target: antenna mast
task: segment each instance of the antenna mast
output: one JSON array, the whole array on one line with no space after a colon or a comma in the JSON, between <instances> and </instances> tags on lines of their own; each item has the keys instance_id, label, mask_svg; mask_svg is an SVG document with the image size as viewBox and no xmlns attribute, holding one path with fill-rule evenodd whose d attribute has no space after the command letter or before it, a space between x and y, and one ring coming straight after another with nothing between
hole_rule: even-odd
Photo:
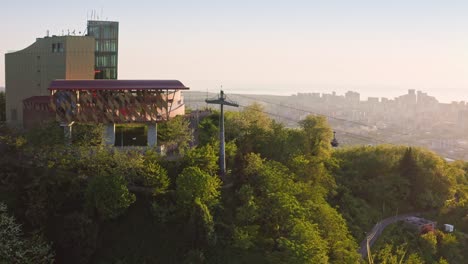
<instances>
[{"instance_id":1,"label":"antenna mast","mask_svg":"<svg viewBox=\"0 0 468 264\"><path fill-rule=\"evenodd\" d=\"M204 101L208 104L219 104L221 112L219 121L220 133L219 137L220 137L219 163L221 178L224 180L226 173L225 148L225 144L224 123L224 105L232 106L236 107L240 106L236 103L226 99L226 97L222 89L217 99L210 99L212 100L207 99Z\"/></svg>"}]
</instances>

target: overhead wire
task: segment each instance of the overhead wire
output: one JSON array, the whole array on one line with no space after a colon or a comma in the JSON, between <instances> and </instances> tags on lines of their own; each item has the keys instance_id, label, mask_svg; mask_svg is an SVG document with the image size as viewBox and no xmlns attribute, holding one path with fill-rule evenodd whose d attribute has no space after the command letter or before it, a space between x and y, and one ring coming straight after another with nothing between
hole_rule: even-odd
<instances>
[{"instance_id":1,"label":"overhead wire","mask_svg":"<svg viewBox=\"0 0 468 264\"><path fill-rule=\"evenodd\" d=\"M333 130L342 134L345 134L355 138L367 141L372 141L377 143L396 145L392 143L391 143L378 139L357 134L345 131L334 129ZM270 116L281 118L295 123L300 125L300 121L297 120L292 118L269 112L260 110L258 109L253 109L253 110L266 114ZM239 107L246 108L250 107L248 106L247 106L239 104Z\"/></svg>"},{"instance_id":2,"label":"overhead wire","mask_svg":"<svg viewBox=\"0 0 468 264\"><path fill-rule=\"evenodd\" d=\"M357 121L350 120L329 115L321 113L318 113L312 110L307 109L303 109L296 107L268 101L261 99L251 97L239 94L234 94L232 95L251 100L258 101L273 105L279 106L284 108L288 108L294 110L306 113L323 116L335 120L353 124L356 125L363 126L371 128L373 128L373 126L368 124ZM393 134L394 133L407 136L409 134L393 130ZM391 129L387 129L385 130L389 130Z\"/></svg>"},{"instance_id":3,"label":"overhead wire","mask_svg":"<svg viewBox=\"0 0 468 264\"><path fill-rule=\"evenodd\" d=\"M342 121L354 123L368 127L370 127L369 125L362 123L341 118L332 117L311 111L290 106L286 106L281 104L273 103L258 99L236 94L232 94L235 96L243 97L251 100L258 101L270 104L289 108L311 114L318 116L328 117L331 118ZM341 134L346 135L359 140L375 143L392 145L395 146L400 145L387 140L379 139L374 137L361 135L354 133L337 129L332 129ZM269 112L262 110L252 108L253 110L275 117L290 121L297 124L300 124L300 121L292 118L274 113ZM451 156L444 155L445 157L456 160L458 158L449 157ZM248 106L239 104L239 107L246 108L250 106ZM458 147L460 149L467 150L461 147ZM398 133L401 135L408 135L406 134ZM198 100L193 100L194 102ZM387 131L391 133L393 132ZM226 97L229 98L229 96Z\"/></svg>"},{"instance_id":4,"label":"overhead wire","mask_svg":"<svg viewBox=\"0 0 468 264\"><path fill-rule=\"evenodd\" d=\"M299 111L306 113L322 116L339 121L350 123L357 125L373 128L373 126L360 122L332 116L324 114L314 112L314 111L303 109L287 105L271 102L264 100L247 96L238 94L233 94L233 96L241 97L244 98L269 104L274 105ZM408 136L410 134L406 133L403 133L399 131L392 129L378 129L380 132L385 133L389 133L392 135ZM468 151L468 149L465 148L460 146L455 147L461 150ZM385 142L386 141L380 140L381 142Z\"/></svg>"}]
</instances>

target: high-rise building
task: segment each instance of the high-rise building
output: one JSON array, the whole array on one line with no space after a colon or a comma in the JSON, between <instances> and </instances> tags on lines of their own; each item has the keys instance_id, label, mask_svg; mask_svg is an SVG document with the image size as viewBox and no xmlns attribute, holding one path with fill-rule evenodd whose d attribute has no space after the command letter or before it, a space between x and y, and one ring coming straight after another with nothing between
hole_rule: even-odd
<instances>
[{"instance_id":1,"label":"high-rise building","mask_svg":"<svg viewBox=\"0 0 468 264\"><path fill-rule=\"evenodd\" d=\"M119 23L112 21L105 21L89 20L87 26L88 37L89 36L95 37L95 74L94 79L117 79L118 65L118 33Z\"/></svg>"},{"instance_id":2,"label":"high-rise building","mask_svg":"<svg viewBox=\"0 0 468 264\"><path fill-rule=\"evenodd\" d=\"M51 81L57 79L93 79L94 75L95 53L95 41L93 37L83 36L54 36L50 37L38 38L33 44L22 50L15 52L5 54L6 114L7 122L12 125L23 127L23 111L25 104L30 105L32 96L36 100L43 96L50 96L48 89Z\"/></svg>"}]
</instances>

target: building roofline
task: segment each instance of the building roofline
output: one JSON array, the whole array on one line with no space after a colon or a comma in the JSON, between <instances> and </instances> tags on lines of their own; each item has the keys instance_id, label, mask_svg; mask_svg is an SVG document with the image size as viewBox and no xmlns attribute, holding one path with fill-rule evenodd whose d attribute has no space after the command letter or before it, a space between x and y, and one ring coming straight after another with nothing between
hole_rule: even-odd
<instances>
[{"instance_id":1,"label":"building roofline","mask_svg":"<svg viewBox=\"0 0 468 264\"><path fill-rule=\"evenodd\" d=\"M53 80L48 89L52 91L65 90L189 90L189 87L187 87L181 82L177 80Z\"/></svg>"}]
</instances>

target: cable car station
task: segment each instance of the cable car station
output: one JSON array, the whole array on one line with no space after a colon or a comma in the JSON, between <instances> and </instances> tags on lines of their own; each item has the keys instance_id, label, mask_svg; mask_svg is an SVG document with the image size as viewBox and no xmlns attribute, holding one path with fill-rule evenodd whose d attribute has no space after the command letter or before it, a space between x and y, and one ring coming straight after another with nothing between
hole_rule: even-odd
<instances>
[{"instance_id":1,"label":"cable car station","mask_svg":"<svg viewBox=\"0 0 468 264\"><path fill-rule=\"evenodd\" d=\"M50 108L55 114L56 119L64 129L65 136L70 140L72 135L72 127L74 122L85 123L100 123L105 125L104 140L107 145L115 145L115 124L137 123L146 124L148 128L147 141L149 147L155 147L157 143L157 124L166 121L178 115L185 115L185 106L181 90L189 90L180 81L174 80L53 80L49 87L50 95Z\"/></svg>"}]
</instances>

